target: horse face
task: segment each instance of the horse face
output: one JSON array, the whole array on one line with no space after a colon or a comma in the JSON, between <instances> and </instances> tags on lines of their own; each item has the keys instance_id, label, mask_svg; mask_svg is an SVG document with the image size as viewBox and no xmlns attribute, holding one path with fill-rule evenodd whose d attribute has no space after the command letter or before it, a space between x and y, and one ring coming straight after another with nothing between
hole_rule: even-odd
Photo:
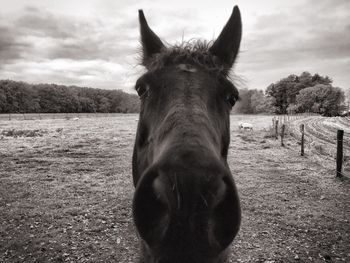
<instances>
[{"instance_id":1,"label":"horse face","mask_svg":"<svg viewBox=\"0 0 350 263\"><path fill-rule=\"evenodd\" d=\"M141 109L133 156L133 178L136 189L133 201L133 216L136 227L141 239L141 261L145 263L173 263L199 262L204 263L227 262L227 249L238 231L240 223L240 210L238 196L233 179L226 161L229 142L229 112L238 97L237 88L226 78L237 54L241 37L241 22L239 10L235 7L229 20L217 40L210 46L198 43L193 45L167 48L148 26L142 11L139 13L143 54L142 63L148 71L138 79L135 87L141 99Z\"/></svg>"}]
</instances>

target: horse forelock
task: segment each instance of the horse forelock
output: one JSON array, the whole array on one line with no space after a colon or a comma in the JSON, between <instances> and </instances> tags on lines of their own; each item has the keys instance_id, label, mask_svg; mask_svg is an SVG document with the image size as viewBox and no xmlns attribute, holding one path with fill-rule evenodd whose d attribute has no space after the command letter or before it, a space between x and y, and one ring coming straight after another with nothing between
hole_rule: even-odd
<instances>
[{"instance_id":1,"label":"horse forelock","mask_svg":"<svg viewBox=\"0 0 350 263\"><path fill-rule=\"evenodd\" d=\"M208 42L204 40L191 40L189 41L185 41L179 44L165 48L161 52L154 55L142 64L150 71L155 71L163 68L167 66L182 64L190 64L198 66L206 70L215 74L224 76L225 77L229 77L230 72L230 68L223 65L219 58L211 54L209 50L213 43L213 41Z\"/></svg>"}]
</instances>

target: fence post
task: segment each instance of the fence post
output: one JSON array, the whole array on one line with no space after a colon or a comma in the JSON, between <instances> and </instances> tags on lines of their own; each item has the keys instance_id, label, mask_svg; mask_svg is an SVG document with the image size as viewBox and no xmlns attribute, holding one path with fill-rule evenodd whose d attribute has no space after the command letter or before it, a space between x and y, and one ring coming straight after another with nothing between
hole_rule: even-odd
<instances>
[{"instance_id":1,"label":"fence post","mask_svg":"<svg viewBox=\"0 0 350 263\"><path fill-rule=\"evenodd\" d=\"M275 122L275 138L277 141L278 137L278 125L279 121L278 118Z\"/></svg>"},{"instance_id":2,"label":"fence post","mask_svg":"<svg viewBox=\"0 0 350 263\"><path fill-rule=\"evenodd\" d=\"M336 167L336 177L342 177L342 170L343 152L343 138L344 130L338 130L337 133L337 150Z\"/></svg>"},{"instance_id":3,"label":"fence post","mask_svg":"<svg viewBox=\"0 0 350 263\"><path fill-rule=\"evenodd\" d=\"M282 124L281 129L281 146L284 147L284 142L283 142L285 130L285 124Z\"/></svg>"},{"instance_id":4,"label":"fence post","mask_svg":"<svg viewBox=\"0 0 350 263\"><path fill-rule=\"evenodd\" d=\"M302 132L301 137L301 156L304 156L304 124L301 124L300 126L301 134Z\"/></svg>"}]
</instances>

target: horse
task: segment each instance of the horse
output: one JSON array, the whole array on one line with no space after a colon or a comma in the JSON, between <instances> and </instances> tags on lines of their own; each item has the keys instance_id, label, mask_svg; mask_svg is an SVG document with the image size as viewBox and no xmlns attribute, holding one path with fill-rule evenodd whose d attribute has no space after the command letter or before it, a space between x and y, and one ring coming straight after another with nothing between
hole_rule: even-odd
<instances>
[{"instance_id":1,"label":"horse","mask_svg":"<svg viewBox=\"0 0 350 263\"><path fill-rule=\"evenodd\" d=\"M132 202L132 213L134 223L140 243L139 263L223 263L228 261L229 247L239 230L241 219L241 211L238 193L227 160L230 137L230 111L240 96L229 75L238 53L242 34L242 24L239 8L235 6L229 19L216 40L208 42L202 40L190 41L170 46L161 40L148 25L143 10L139 10L139 19L142 51L141 56L141 63L147 71L136 81L135 88L141 101L139 117L132 159L132 173L135 190Z\"/></svg>"}]
</instances>

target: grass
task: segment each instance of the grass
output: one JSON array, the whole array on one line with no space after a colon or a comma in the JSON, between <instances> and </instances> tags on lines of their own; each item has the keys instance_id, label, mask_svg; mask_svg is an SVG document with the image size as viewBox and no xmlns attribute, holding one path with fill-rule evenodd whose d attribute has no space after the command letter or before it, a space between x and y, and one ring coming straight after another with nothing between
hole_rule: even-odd
<instances>
[{"instance_id":1,"label":"grass","mask_svg":"<svg viewBox=\"0 0 350 263\"><path fill-rule=\"evenodd\" d=\"M3 130L0 134L1 135L9 137L38 137L38 136L42 137L43 135L43 134L47 133L47 131L38 129L30 130L22 130L10 129L6 129L8 130Z\"/></svg>"},{"instance_id":2,"label":"grass","mask_svg":"<svg viewBox=\"0 0 350 263\"><path fill-rule=\"evenodd\" d=\"M138 117L134 115L118 115L113 117L81 118L77 121L61 119L23 120L1 121L0 131L46 131L40 136L0 136L0 262L136 262L139 248L131 214L131 204L133 193L131 174L131 155ZM271 122L271 116L232 116L231 123L232 130L231 135L232 140L229 151L229 163L239 191L243 212L242 227L231 248L231 262L350 262L350 248L350 185L348 181L334 180L334 172L326 169L310 157L300 157L295 140L288 140L290 147L280 147L280 141L263 137ZM255 131L238 131L238 123L242 120L253 123Z\"/></svg>"}]
</instances>

